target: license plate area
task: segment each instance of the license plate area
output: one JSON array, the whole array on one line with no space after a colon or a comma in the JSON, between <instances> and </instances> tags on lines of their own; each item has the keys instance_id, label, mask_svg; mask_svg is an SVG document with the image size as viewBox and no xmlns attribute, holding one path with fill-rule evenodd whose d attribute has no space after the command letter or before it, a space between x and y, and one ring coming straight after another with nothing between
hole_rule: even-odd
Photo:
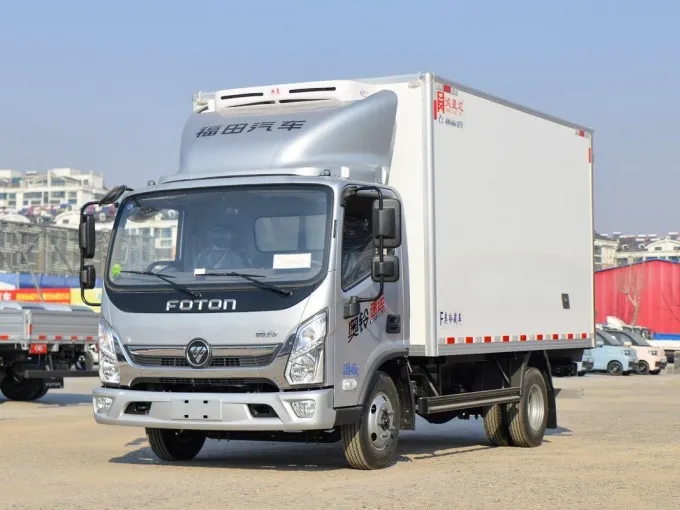
<instances>
[{"instance_id":1,"label":"license plate area","mask_svg":"<svg viewBox=\"0 0 680 510\"><path fill-rule=\"evenodd\" d=\"M219 400L211 399L182 398L184 399L173 399L171 402L171 419L181 421L193 420L194 421L221 421L221 403Z\"/></svg>"}]
</instances>

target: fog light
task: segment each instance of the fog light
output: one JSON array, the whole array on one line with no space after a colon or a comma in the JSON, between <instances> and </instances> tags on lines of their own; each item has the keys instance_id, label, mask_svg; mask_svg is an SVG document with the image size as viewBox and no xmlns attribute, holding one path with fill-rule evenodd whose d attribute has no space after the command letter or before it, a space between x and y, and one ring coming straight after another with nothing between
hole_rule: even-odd
<instances>
[{"instance_id":1,"label":"fog light","mask_svg":"<svg viewBox=\"0 0 680 510\"><path fill-rule=\"evenodd\" d=\"M303 400L301 401L296 401L291 404L294 411L296 415L300 418L310 418L314 415L315 411L316 403L314 400Z\"/></svg>"},{"instance_id":2,"label":"fog light","mask_svg":"<svg viewBox=\"0 0 680 510\"><path fill-rule=\"evenodd\" d=\"M108 411L111 407L113 403L113 398L107 397L95 397L93 403L95 412L100 413L104 413Z\"/></svg>"}]
</instances>

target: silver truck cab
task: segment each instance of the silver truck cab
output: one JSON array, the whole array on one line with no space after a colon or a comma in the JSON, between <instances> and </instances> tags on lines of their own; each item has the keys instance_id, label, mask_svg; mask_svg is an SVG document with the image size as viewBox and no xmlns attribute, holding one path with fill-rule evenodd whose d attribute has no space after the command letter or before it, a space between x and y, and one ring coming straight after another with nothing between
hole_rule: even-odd
<instances>
[{"instance_id":1,"label":"silver truck cab","mask_svg":"<svg viewBox=\"0 0 680 510\"><path fill-rule=\"evenodd\" d=\"M119 201L104 278L99 338L101 387L93 392L94 414L97 423L146 427L154 452L166 458L192 457L199 451L169 438L179 430L202 446L207 430L211 437L236 438L257 432L315 431L315 435L358 420L367 392L374 390L373 376L377 367L391 360L402 363L409 349L404 334L409 317L403 313L407 275L401 253L401 210L398 192L379 183L382 169L387 166L396 107L396 95L382 91L356 105L310 111L299 121L301 112L259 113L257 109L234 121L214 112L196 113L184 130L181 171L141 191L117 187L101 203ZM388 403L376 392L374 434L387 434L395 417ZM88 203L83 208L81 234L83 261L93 255L94 219L85 213ZM83 292L94 284L94 267L82 265ZM349 169L344 165L358 159L372 164ZM313 142L323 135L323 153ZM369 113L371 123L359 121ZM365 360L361 365L344 360Z\"/></svg>"}]
</instances>

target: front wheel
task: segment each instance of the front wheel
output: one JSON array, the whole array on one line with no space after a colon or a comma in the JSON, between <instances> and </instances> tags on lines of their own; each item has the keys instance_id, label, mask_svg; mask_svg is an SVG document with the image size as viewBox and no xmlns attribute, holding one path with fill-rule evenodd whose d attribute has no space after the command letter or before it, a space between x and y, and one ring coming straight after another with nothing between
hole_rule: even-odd
<instances>
[{"instance_id":1,"label":"front wheel","mask_svg":"<svg viewBox=\"0 0 680 510\"><path fill-rule=\"evenodd\" d=\"M541 444L546 430L549 410L547 385L544 376L538 368L530 367L525 373L521 389L521 400L507 405L510 438L514 445L521 447L536 447Z\"/></svg>"},{"instance_id":2,"label":"front wheel","mask_svg":"<svg viewBox=\"0 0 680 510\"><path fill-rule=\"evenodd\" d=\"M192 459L199 453L203 446L207 436L205 432L193 430L181 430L150 428L146 428L146 434L152 450L156 456L165 461L187 461Z\"/></svg>"},{"instance_id":3,"label":"front wheel","mask_svg":"<svg viewBox=\"0 0 680 510\"><path fill-rule=\"evenodd\" d=\"M355 469L369 470L383 468L393 463L396 458L400 428L401 412L399 397L394 382L385 372L377 372L374 379L373 385L368 395L367 404L358 423L341 426L341 432L345 457L350 466Z\"/></svg>"},{"instance_id":4,"label":"front wheel","mask_svg":"<svg viewBox=\"0 0 680 510\"><path fill-rule=\"evenodd\" d=\"M637 373L641 375L646 375L650 372L650 368L648 363L645 361L639 361L637 369Z\"/></svg>"},{"instance_id":5,"label":"front wheel","mask_svg":"<svg viewBox=\"0 0 680 510\"><path fill-rule=\"evenodd\" d=\"M610 375L621 375L623 372L623 366L620 362L616 361L611 361L607 366L607 373Z\"/></svg>"}]
</instances>

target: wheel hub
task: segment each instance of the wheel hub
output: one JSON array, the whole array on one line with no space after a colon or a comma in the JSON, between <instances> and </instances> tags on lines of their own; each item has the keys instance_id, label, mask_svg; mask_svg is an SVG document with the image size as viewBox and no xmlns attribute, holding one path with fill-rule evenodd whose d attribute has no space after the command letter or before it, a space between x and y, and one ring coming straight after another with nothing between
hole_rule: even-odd
<instances>
[{"instance_id":1,"label":"wheel hub","mask_svg":"<svg viewBox=\"0 0 680 510\"><path fill-rule=\"evenodd\" d=\"M545 404L543 399L543 395L540 389L537 385L532 385L529 391L527 405L527 410L529 425L535 431L539 431L543 421L545 413Z\"/></svg>"},{"instance_id":2,"label":"wheel hub","mask_svg":"<svg viewBox=\"0 0 680 510\"><path fill-rule=\"evenodd\" d=\"M381 392L376 395L371 403L369 410L368 425L368 430L369 438L374 448L381 450L385 448L389 443L393 435L394 428L394 410L392 404L387 396Z\"/></svg>"}]
</instances>

